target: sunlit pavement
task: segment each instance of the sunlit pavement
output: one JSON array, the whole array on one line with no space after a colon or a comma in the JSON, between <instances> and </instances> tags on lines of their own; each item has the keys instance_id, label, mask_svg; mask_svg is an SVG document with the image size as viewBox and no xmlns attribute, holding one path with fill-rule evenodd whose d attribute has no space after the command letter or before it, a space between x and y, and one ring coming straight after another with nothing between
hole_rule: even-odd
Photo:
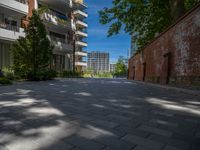
<instances>
[{"instance_id":1,"label":"sunlit pavement","mask_svg":"<svg viewBox=\"0 0 200 150\"><path fill-rule=\"evenodd\" d=\"M173 90L168 90L152 86L145 85L126 80L98 79L60 79L52 81L35 83L36 82L27 82L17 83L12 86L0 87L0 150L200 150L200 98L196 96L184 94Z\"/></svg>"}]
</instances>

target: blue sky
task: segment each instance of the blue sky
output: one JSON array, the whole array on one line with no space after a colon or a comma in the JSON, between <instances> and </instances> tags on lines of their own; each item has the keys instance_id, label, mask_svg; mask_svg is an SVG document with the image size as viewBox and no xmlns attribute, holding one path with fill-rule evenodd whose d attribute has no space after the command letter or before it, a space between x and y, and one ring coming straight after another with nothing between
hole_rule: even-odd
<instances>
[{"instance_id":1,"label":"blue sky","mask_svg":"<svg viewBox=\"0 0 200 150\"><path fill-rule=\"evenodd\" d=\"M107 37L107 33L108 27L107 25L101 25L99 22L99 16L98 11L105 7L109 7L112 6L112 0L85 0L85 4L86 3L88 7L87 11L89 15L89 16L86 20L88 23L88 36L87 40L88 44L87 50L88 52L93 51L105 51L110 53L110 62L116 62L119 56L123 56L127 57L127 50L129 49L130 45L130 37L128 34L124 33L111 37Z\"/></svg>"}]
</instances>

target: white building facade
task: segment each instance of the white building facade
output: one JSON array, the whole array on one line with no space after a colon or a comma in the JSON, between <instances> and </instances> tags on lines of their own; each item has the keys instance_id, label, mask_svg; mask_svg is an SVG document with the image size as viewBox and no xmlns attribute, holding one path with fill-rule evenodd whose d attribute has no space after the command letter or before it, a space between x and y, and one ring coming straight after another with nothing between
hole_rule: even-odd
<instances>
[{"instance_id":1,"label":"white building facade","mask_svg":"<svg viewBox=\"0 0 200 150\"><path fill-rule=\"evenodd\" d=\"M44 24L45 24L48 36L49 39L54 46L53 55L53 59L51 64L51 68L57 71L71 70L77 66L85 66L85 64L77 64L79 63L83 63L81 58L87 56L87 53L82 50L82 48L87 46L87 43L83 41L83 38L87 37L87 33L84 32L87 27L87 23L82 20L88 16L84 11L87 7L82 1L74 0L25 0L1 0L0 3L0 68L12 66L13 61L12 54L8 51L12 43L17 40L20 36L24 37L25 36L23 27L25 27L25 24L29 24L27 18L31 16L33 9L44 7L48 10L41 15ZM79 59L76 58L80 55Z\"/></svg>"},{"instance_id":2,"label":"white building facade","mask_svg":"<svg viewBox=\"0 0 200 150\"><path fill-rule=\"evenodd\" d=\"M25 37L24 30L22 27L22 19L26 16L28 15L28 1L26 0L0 0L0 69L1 69L4 67L8 67L12 65L13 63L12 55L11 55L9 50L11 46L11 44L15 41L20 37Z\"/></svg>"}]
</instances>

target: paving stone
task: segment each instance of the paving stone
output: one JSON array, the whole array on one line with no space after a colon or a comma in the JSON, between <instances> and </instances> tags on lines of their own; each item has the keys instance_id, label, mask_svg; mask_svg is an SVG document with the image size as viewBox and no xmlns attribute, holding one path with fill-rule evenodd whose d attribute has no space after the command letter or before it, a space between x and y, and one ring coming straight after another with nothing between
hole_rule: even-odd
<instances>
[{"instance_id":1,"label":"paving stone","mask_svg":"<svg viewBox=\"0 0 200 150\"><path fill-rule=\"evenodd\" d=\"M118 150L122 150L120 149L126 150L130 150L137 145L132 144L129 142L124 141L116 138L110 137L111 138L107 137L101 137L103 138L99 138L95 140L99 143L103 143L101 144L108 146L113 149Z\"/></svg>"},{"instance_id":2,"label":"paving stone","mask_svg":"<svg viewBox=\"0 0 200 150\"><path fill-rule=\"evenodd\" d=\"M64 139L65 142L73 145L74 146L78 147L84 150L92 150L96 149L94 150L99 150L103 148L105 146L103 145L98 143L93 140L86 139L81 137L76 136L72 136L72 137Z\"/></svg>"},{"instance_id":3,"label":"paving stone","mask_svg":"<svg viewBox=\"0 0 200 150\"><path fill-rule=\"evenodd\" d=\"M178 127L173 129L172 132L175 134L179 134L185 136L194 136L195 134L195 128L191 127L186 127L180 126Z\"/></svg>"},{"instance_id":4,"label":"paving stone","mask_svg":"<svg viewBox=\"0 0 200 150\"><path fill-rule=\"evenodd\" d=\"M196 144L192 144L190 150L200 150L200 143Z\"/></svg>"},{"instance_id":5,"label":"paving stone","mask_svg":"<svg viewBox=\"0 0 200 150\"><path fill-rule=\"evenodd\" d=\"M89 139L95 139L104 135L107 135L114 136L114 134L108 130L101 130L103 129L96 128L92 126L88 126L87 128L80 128L78 132L76 132L77 135L84 138Z\"/></svg>"},{"instance_id":6,"label":"paving stone","mask_svg":"<svg viewBox=\"0 0 200 150\"><path fill-rule=\"evenodd\" d=\"M108 147L106 147L101 150L112 150L112 148Z\"/></svg>"},{"instance_id":7,"label":"paving stone","mask_svg":"<svg viewBox=\"0 0 200 150\"><path fill-rule=\"evenodd\" d=\"M175 147L167 145L166 145L163 150L182 150Z\"/></svg>"},{"instance_id":8,"label":"paving stone","mask_svg":"<svg viewBox=\"0 0 200 150\"><path fill-rule=\"evenodd\" d=\"M161 143L167 144L182 150L189 150L190 146L190 144L185 141L184 141L180 139L175 139L172 137L170 138L163 136L152 134L147 138L154 141L157 141Z\"/></svg>"},{"instance_id":9,"label":"paving stone","mask_svg":"<svg viewBox=\"0 0 200 150\"><path fill-rule=\"evenodd\" d=\"M200 143L199 140L200 142L200 138L193 136L186 135L188 136L184 135L176 134L173 134L172 139L176 139L184 141L187 141L189 143L195 143L193 144L198 143Z\"/></svg>"},{"instance_id":10,"label":"paving stone","mask_svg":"<svg viewBox=\"0 0 200 150\"><path fill-rule=\"evenodd\" d=\"M119 120L123 122L123 121L127 121L131 120L132 116L126 117L121 115L111 114L107 116L105 116L111 119L112 120Z\"/></svg>"},{"instance_id":11,"label":"paving stone","mask_svg":"<svg viewBox=\"0 0 200 150\"><path fill-rule=\"evenodd\" d=\"M73 148L69 150L82 150L80 148L76 147Z\"/></svg>"},{"instance_id":12,"label":"paving stone","mask_svg":"<svg viewBox=\"0 0 200 150\"><path fill-rule=\"evenodd\" d=\"M151 132L145 132L147 131L140 130L137 128L132 128L124 126L119 126L115 128L115 129L125 133L129 133L137 136L146 137L151 134L149 133Z\"/></svg>"},{"instance_id":13,"label":"paving stone","mask_svg":"<svg viewBox=\"0 0 200 150\"><path fill-rule=\"evenodd\" d=\"M4 146L0 144L0 150L10 150L8 149Z\"/></svg>"},{"instance_id":14,"label":"paving stone","mask_svg":"<svg viewBox=\"0 0 200 150\"><path fill-rule=\"evenodd\" d=\"M200 138L200 132L196 132L195 136L198 138Z\"/></svg>"},{"instance_id":15,"label":"paving stone","mask_svg":"<svg viewBox=\"0 0 200 150\"><path fill-rule=\"evenodd\" d=\"M133 149L134 150L149 150L149 149L139 146L138 146Z\"/></svg>"},{"instance_id":16,"label":"paving stone","mask_svg":"<svg viewBox=\"0 0 200 150\"><path fill-rule=\"evenodd\" d=\"M106 127L99 127L98 125L94 124L90 124L90 127L95 129L92 130L96 131L102 135L105 134L106 136L106 134L111 136L115 138L119 138L119 139L127 134L128 133L118 130L117 130L113 128L113 129Z\"/></svg>"},{"instance_id":17,"label":"paving stone","mask_svg":"<svg viewBox=\"0 0 200 150\"><path fill-rule=\"evenodd\" d=\"M94 123L98 125L107 127L112 128L114 128L118 126L118 124L110 121L100 120L94 120L96 121L91 121Z\"/></svg>"},{"instance_id":18,"label":"paving stone","mask_svg":"<svg viewBox=\"0 0 200 150\"><path fill-rule=\"evenodd\" d=\"M165 130L163 130L156 128L151 127L143 125L138 128L139 129L149 132L156 134L157 134L168 137L172 136L172 132Z\"/></svg>"},{"instance_id":19,"label":"paving stone","mask_svg":"<svg viewBox=\"0 0 200 150\"><path fill-rule=\"evenodd\" d=\"M165 116L169 117L173 117L175 115L172 113L170 113L162 111L154 111L153 109L153 112L152 110L153 114Z\"/></svg>"},{"instance_id":20,"label":"paving stone","mask_svg":"<svg viewBox=\"0 0 200 150\"><path fill-rule=\"evenodd\" d=\"M70 116L75 119L79 119L85 121L89 121L94 120L96 119L89 117L91 116L79 115L81 114L78 114Z\"/></svg>"},{"instance_id":21,"label":"paving stone","mask_svg":"<svg viewBox=\"0 0 200 150\"><path fill-rule=\"evenodd\" d=\"M127 134L126 136L122 138L124 140L135 144L140 146L154 150L161 150L161 149L163 146L164 145L158 142L154 141L144 138L133 135Z\"/></svg>"},{"instance_id":22,"label":"paving stone","mask_svg":"<svg viewBox=\"0 0 200 150\"><path fill-rule=\"evenodd\" d=\"M71 150L73 146L69 144L65 143L61 141L57 142L52 145L51 145L47 148L44 149L46 150Z\"/></svg>"},{"instance_id":23,"label":"paving stone","mask_svg":"<svg viewBox=\"0 0 200 150\"><path fill-rule=\"evenodd\" d=\"M152 122L156 123L160 125L172 127L176 127L179 125L176 123L172 122L158 119L153 119L149 121Z\"/></svg>"},{"instance_id":24,"label":"paving stone","mask_svg":"<svg viewBox=\"0 0 200 150\"><path fill-rule=\"evenodd\" d=\"M155 122L153 122L147 121L149 122L144 122L140 124L141 127L141 124L145 126L156 128L160 127L159 126L159 124Z\"/></svg>"}]
</instances>

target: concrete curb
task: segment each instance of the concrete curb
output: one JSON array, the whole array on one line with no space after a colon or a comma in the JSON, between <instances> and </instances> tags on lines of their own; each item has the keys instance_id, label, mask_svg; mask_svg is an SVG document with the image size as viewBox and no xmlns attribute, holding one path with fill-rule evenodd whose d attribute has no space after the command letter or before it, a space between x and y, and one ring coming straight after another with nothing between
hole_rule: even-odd
<instances>
[{"instance_id":1,"label":"concrete curb","mask_svg":"<svg viewBox=\"0 0 200 150\"><path fill-rule=\"evenodd\" d=\"M200 90L193 90L182 88L169 86L167 85L162 85L150 83L146 82L138 81L134 81L136 80L133 81L139 84L147 85L156 87L163 88L169 90L174 90L178 92L184 92L182 93L198 96L200 96Z\"/></svg>"}]
</instances>

